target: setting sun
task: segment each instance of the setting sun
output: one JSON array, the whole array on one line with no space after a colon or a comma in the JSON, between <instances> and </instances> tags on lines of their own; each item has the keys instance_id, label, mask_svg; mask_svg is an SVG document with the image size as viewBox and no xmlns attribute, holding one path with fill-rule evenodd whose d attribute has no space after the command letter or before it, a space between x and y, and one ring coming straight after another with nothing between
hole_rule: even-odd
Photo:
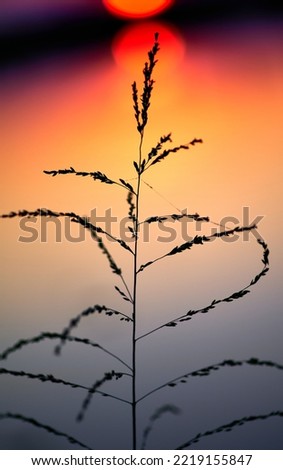
<instances>
[{"instance_id":1,"label":"setting sun","mask_svg":"<svg viewBox=\"0 0 283 470\"><path fill-rule=\"evenodd\" d=\"M141 18L151 16L157 14L166 9L173 4L173 0L135 0L134 2L131 0L103 0L103 2L109 11L114 14L120 16L130 18Z\"/></svg>"},{"instance_id":2,"label":"setting sun","mask_svg":"<svg viewBox=\"0 0 283 470\"><path fill-rule=\"evenodd\" d=\"M185 53L185 45L182 38L176 29L171 26L159 21L150 20L145 22L131 23L122 28L116 36L113 42L112 51L116 64L126 69L133 75L137 69L138 64L143 62L144 58L144 51L149 49L155 32L158 32L162 41L162 47L160 53L161 60L158 64L158 70L163 73L168 73L169 70L175 70L175 67L183 60ZM163 56L166 50L166 61Z\"/></svg>"}]
</instances>

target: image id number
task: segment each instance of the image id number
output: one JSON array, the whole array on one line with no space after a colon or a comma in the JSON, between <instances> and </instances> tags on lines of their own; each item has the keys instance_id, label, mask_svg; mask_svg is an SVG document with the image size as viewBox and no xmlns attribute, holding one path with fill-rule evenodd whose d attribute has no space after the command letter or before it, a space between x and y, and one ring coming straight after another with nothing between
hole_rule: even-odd
<instances>
[{"instance_id":1,"label":"image id number","mask_svg":"<svg viewBox=\"0 0 283 470\"><path fill-rule=\"evenodd\" d=\"M230 455L226 454L204 455L198 454L200 455L175 455L173 465L184 465L197 466L201 465L206 466L214 466L223 465L221 466L230 465L249 465L253 456L248 454L246 455Z\"/></svg>"}]
</instances>

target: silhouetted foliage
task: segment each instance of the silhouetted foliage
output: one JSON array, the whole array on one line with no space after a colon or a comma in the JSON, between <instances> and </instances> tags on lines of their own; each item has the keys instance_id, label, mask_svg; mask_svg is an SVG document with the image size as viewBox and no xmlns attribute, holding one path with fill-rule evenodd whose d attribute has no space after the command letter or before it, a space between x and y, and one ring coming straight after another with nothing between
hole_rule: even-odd
<instances>
[{"instance_id":1,"label":"silhouetted foliage","mask_svg":"<svg viewBox=\"0 0 283 470\"><path fill-rule=\"evenodd\" d=\"M238 226L232 229L226 229L219 224L222 230L209 235L197 235L192 239L173 248L164 254L143 264L138 267L138 253L141 242L139 238L139 230L142 224L163 223L168 220L179 221L185 218L200 222L210 222L209 217L186 213L150 216L143 221L139 219L140 189L143 173L155 164L164 162L168 156L202 143L202 139L194 138L187 144L166 148L167 144L172 143L172 134L168 133L161 137L155 146L143 158L143 141L145 129L148 123L148 115L154 83L153 74L157 61L157 55L160 47L156 32L152 49L148 53L148 59L143 69L143 89L140 95L136 81L132 85L132 94L134 113L140 141L138 159L132 162L137 175L135 187L124 178L115 181L99 171L89 172L75 170L72 166L68 169L45 170L44 173L53 177L61 175L70 175L82 177L89 177L96 181L110 185L117 185L127 191L129 226L133 241L133 248L121 239L93 224L90 219L72 212L59 212L43 208L32 211L26 210L14 211L0 216L1 218L28 217L66 217L88 230L108 262L110 269L119 279L120 285L113 286L123 300L132 306L132 315L126 314L122 311L102 305L96 304L87 308L70 320L61 333L45 332L28 339L22 339L0 354L0 361L6 360L11 355L30 345L40 343L46 340L56 340L55 354L60 354L65 344L69 342L82 344L102 351L126 369L121 371L109 370L100 378L95 380L91 387L58 378L51 374L37 374L20 370L0 368L0 374L45 382L75 389L81 389L87 392L77 416L77 421L82 421L95 394L122 402L131 407L132 427L132 449L144 448L155 423L167 412L176 415L181 412L174 404L161 405L152 415L142 434L142 441L139 446L137 435L137 406L149 396L165 388L174 388L196 377L206 377L223 368L233 368L241 366L268 367L283 371L283 365L271 361L254 358L238 360L230 359L192 371L187 372L160 385L139 397L136 383L137 365L136 346L138 341L166 327L175 327L191 319L199 313L208 313L221 303L228 303L239 300L249 294L251 289L269 271L269 250L267 244L261 239L256 240L262 250L262 268L247 285L225 297L213 300L206 306L177 315L172 315L172 319L141 335L137 336L137 304L138 280L142 272L154 264L169 257L181 254L197 246L201 246L214 240L253 230L256 226ZM128 324L131 329L129 340L131 344L131 357L127 362L111 351L88 339L71 336L71 332L78 327L82 320L95 314L119 319ZM197 442L202 438L216 433L227 432L240 425L277 416L283 417L283 410L260 415L243 417L211 430L199 433L182 444L176 449L184 449ZM117 264L109 250L103 236L109 237L120 245L132 258L134 268L131 289L123 276L121 267ZM34 419L17 413L1 412L0 419L15 419L32 425L59 437L64 437L71 443L86 449L90 447L67 434ZM128 377L131 382L131 399L128 400L103 391L104 383Z\"/></svg>"}]
</instances>

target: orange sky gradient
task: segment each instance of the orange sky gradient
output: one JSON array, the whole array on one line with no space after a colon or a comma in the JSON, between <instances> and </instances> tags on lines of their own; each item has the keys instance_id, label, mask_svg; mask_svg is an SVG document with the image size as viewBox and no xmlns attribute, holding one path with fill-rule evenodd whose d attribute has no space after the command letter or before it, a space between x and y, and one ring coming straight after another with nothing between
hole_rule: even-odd
<instances>
[{"instance_id":1,"label":"orange sky gradient","mask_svg":"<svg viewBox=\"0 0 283 470\"><path fill-rule=\"evenodd\" d=\"M242 23L221 29L216 26L197 30L180 31L168 24L155 21L127 25L113 39L111 48L101 48L98 61L91 49L62 59L45 59L0 80L1 105L0 130L0 178L1 190L0 213L44 207L57 211L73 211L87 216L94 207L102 215L110 206L115 217L127 215L126 193L120 188L69 175L54 178L43 174L43 170L73 167L77 170L100 171L114 179L124 178L134 184L135 171L131 162L137 158L139 141L132 105L131 84L135 79L140 92L142 88L142 70L146 50L151 47L154 32L159 31L161 47L143 150L146 155L162 135L172 132L173 145L185 144L195 138L202 138L204 143L171 156L145 173L144 178L162 197L143 184L141 217L173 213L179 209L209 217L218 223L224 216L234 216L242 226L243 207L249 207L251 220L260 215L264 216L259 226L259 233L270 245L272 270L246 298L211 313L182 327L176 349L175 376L182 372L185 358L188 371L196 358L200 365L231 357L254 355L282 361L282 241L282 121L283 95L282 28L259 22L254 24ZM3 277L1 283L1 340L3 349L21 337L28 337L45 330L60 331L70 318L94 303L107 303L122 308L121 300L112 286L118 281L108 269L107 262L89 237L82 243L55 242L54 231L50 230L49 243L19 244L20 227L17 220L1 220L1 259ZM139 308L141 333L172 317L172 313L199 307L245 286L261 268L261 252L252 236L250 242L226 243L220 241L161 262L143 273L140 283ZM114 348L123 349L125 337L119 341L120 323L108 329L100 322L94 332L89 319L82 326L82 336L100 336ZM141 250L140 263L170 249L167 243L159 244L154 239L152 244L145 243ZM131 256L110 244L111 251L123 267L130 285ZM154 369L160 356L147 359L152 381L156 380ZM162 359L170 362L170 351L165 347ZM144 349L145 356L152 351L149 341ZM191 355L184 355L189 340ZM209 232L213 224L203 229ZM133 42L142 36L145 40Z\"/></svg>"}]
</instances>

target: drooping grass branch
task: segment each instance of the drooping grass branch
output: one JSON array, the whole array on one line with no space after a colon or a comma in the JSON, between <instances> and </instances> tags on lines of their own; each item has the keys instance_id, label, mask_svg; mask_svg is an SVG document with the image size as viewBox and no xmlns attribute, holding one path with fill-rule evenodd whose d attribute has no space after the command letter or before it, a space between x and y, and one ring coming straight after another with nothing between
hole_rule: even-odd
<instances>
[{"instance_id":1,"label":"drooping grass branch","mask_svg":"<svg viewBox=\"0 0 283 470\"><path fill-rule=\"evenodd\" d=\"M215 364L196 370L189 372L170 380L148 392L137 400L138 403L143 400L149 396L164 388L169 387L174 387L178 385L187 383L187 379L191 377L206 377L212 373L226 367L237 367L246 365L255 366L260 366L274 368L279 370L283 370L283 365L277 363L272 361L261 360L257 358L251 358L247 360L235 360L231 359L225 360L219 363Z\"/></svg>"},{"instance_id":2,"label":"drooping grass branch","mask_svg":"<svg viewBox=\"0 0 283 470\"><path fill-rule=\"evenodd\" d=\"M104 235L105 235L114 241L118 243L126 250L132 253L133 254L131 247L129 247L125 241L114 236L110 233L104 230L100 227L98 227L91 223L89 218L76 215L76 216L71 219L72 222L77 223L81 225L90 231L92 236L96 241L100 242L101 238L96 234L100 233ZM117 268L116 266L116 271L120 271ZM112 258L113 261L113 259L110 254L111 259Z\"/></svg>"},{"instance_id":3,"label":"drooping grass branch","mask_svg":"<svg viewBox=\"0 0 283 470\"><path fill-rule=\"evenodd\" d=\"M38 380L44 383L49 382L49 383L62 385L76 389L80 389L88 391L90 393L97 393L105 397L109 397L121 402L128 403L126 404L131 404L129 401L111 394L98 390L93 391L91 387L86 386L72 382L67 381L63 379L55 377L51 374L41 374L43 373L36 374L23 371L17 371L4 368L0 368L0 375L8 375L16 377L22 377L27 378L33 380Z\"/></svg>"},{"instance_id":4,"label":"drooping grass branch","mask_svg":"<svg viewBox=\"0 0 283 470\"><path fill-rule=\"evenodd\" d=\"M148 426L144 429L142 439L141 450L144 450L146 447L146 443L156 421L160 419L164 414L169 413L176 415L179 415L182 411L177 407L173 405L167 404L169 405L164 405L156 410L151 417L150 417Z\"/></svg>"},{"instance_id":5,"label":"drooping grass branch","mask_svg":"<svg viewBox=\"0 0 283 470\"><path fill-rule=\"evenodd\" d=\"M89 450L93 450L88 446L75 438L48 425L44 424L33 418L27 417L21 414L15 413L7 412L5 413L0 413L0 420L7 419L13 419L27 423L31 424L31 425L44 430L53 435L66 438L71 444L74 444L80 446L80 447Z\"/></svg>"},{"instance_id":6,"label":"drooping grass branch","mask_svg":"<svg viewBox=\"0 0 283 470\"><path fill-rule=\"evenodd\" d=\"M15 377L23 377L34 380L39 380L39 381L44 383L49 382L54 384L58 384L70 387L74 389L81 389L89 391L91 390L90 388L76 383L67 381L63 379L54 377L52 374L41 374L43 373L36 374L23 371L17 371L4 368L0 368L0 375L9 375Z\"/></svg>"},{"instance_id":7,"label":"drooping grass branch","mask_svg":"<svg viewBox=\"0 0 283 470\"><path fill-rule=\"evenodd\" d=\"M191 439L177 447L175 450L180 450L185 449L189 447L194 444L198 443L201 438L205 437L210 436L217 433L225 432L229 432L233 430L233 428L241 426L248 423L267 419L278 416L279 417L283 417L283 410L276 410L278 411L273 411L267 414L255 415L244 417L238 420L235 420L229 423L210 430L203 433L199 433Z\"/></svg>"},{"instance_id":8,"label":"drooping grass branch","mask_svg":"<svg viewBox=\"0 0 283 470\"><path fill-rule=\"evenodd\" d=\"M112 180L109 178L104 174L98 171L94 172L77 171L72 167L68 168L70 169L49 170L45 170L43 171L45 174L53 176L71 174L78 176L85 177L90 177L94 180L97 180L103 183L112 185L113 184L117 185L128 191L133 192L131 193L135 194L135 192L133 188L129 183L122 179L119 180L119 182Z\"/></svg>"},{"instance_id":9,"label":"drooping grass branch","mask_svg":"<svg viewBox=\"0 0 283 470\"><path fill-rule=\"evenodd\" d=\"M126 294L126 293L122 291L119 287L115 285L114 287L115 289L120 295L124 301L128 302L133 303L133 301L132 296L130 292ZM121 318L121 320L125 319L127 321L132 321L132 317L131 319L128 315L122 315L127 318Z\"/></svg>"},{"instance_id":10,"label":"drooping grass branch","mask_svg":"<svg viewBox=\"0 0 283 470\"><path fill-rule=\"evenodd\" d=\"M132 374L125 373L121 372L116 372L113 370L110 372L108 372L104 374L103 378L96 380L92 387L90 387L87 395L85 399L82 404L81 409L77 416L77 421L82 421L89 406L93 395L105 382L113 380L114 378L117 380L124 376L127 376L132 377ZM131 404L131 403L125 400L122 401L124 401Z\"/></svg>"},{"instance_id":11,"label":"drooping grass branch","mask_svg":"<svg viewBox=\"0 0 283 470\"><path fill-rule=\"evenodd\" d=\"M109 265L113 273L119 276L131 300L132 300L132 296L129 288L122 273L122 269L118 267L112 256L107 248L104 243L101 237L100 237L95 233L94 235L93 233L93 238L97 241L99 249L100 249L107 259L109 263Z\"/></svg>"},{"instance_id":12,"label":"drooping grass branch","mask_svg":"<svg viewBox=\"0 0 283 470\"><path fill-rule=\"evenodd\" d=\"M86 309L78 315L70 320L69 324L63 331L61 335L61 343L56 347L55 352L56 354L60 354L62 348L66 340L70 334L73 329L78 327L79 324L82 319L96 313L100 314L103 313L107 316L116 316L120 317L120 321L132 322L132 319L127 315L117 310L107 307L103 305L95 305Z\"/></svg>"},{"instance_id":13,"label":"drooping grass branch","mask_svg":"<svg viewBox=\"0 0 283 470\"><path fill-rule=\"evenodd\" d=\"M87 338L80 338L72 336L68 336L58 333L44 332L39 335L28 339L22 339L20 340L12 346L8 348L0 354L0 360L4 360L8 358L9 355L21 349L26 346L33 344L36 344L45 340L48 339L50 340L57 339L70 342L74 342L87 345L101 350L110 356L114 358L130 370L132 369L128 364L116 355L107 349L101 346L97 343L93 342Z\"/></svg>"},{"instance_id":14,"label":"drooping grass branch","mask_svg":"<svg viewBox=\"0 0 283 470\"><path fill-rule=\"evenodd\" d=\"M207 242L210 242L217 238L229 237L230 236L242 232L251 231L257 228L256 224L248 227L242 227L238 226L233 229L226 230L221 232L217 232L213 234L208 236L204 235L200 236L201 235L197 235L191 240L186 242L181 245L177 246L170 251L163 255L140 266L138 273L142 272L148 267L153 264L169 256L175 255L191 249L195 245L202 245Z\"/></svg>"},{"instance_id":15,"label":"drooping grass branch","mask_svg":"<svg viewBox=\"0 0 283 470\"><path fill-rule=\"evenodd\" d=\"M132 249L126 244L124 240L115 237L101 228L94 225L90 222L89 218L81 216L72 212L56 212L49 209L41 208L34 211L23 210L0 215L0 218L31 217L53 217L57 218L62 217L66 217L70 218L71 222L77 223L81 225L86 229L90 231L92 238L97 242L98 246L107 259L110 267L113 273L119 276L121 281L126 289L127 292L131 299L130 289L129 288L122 273L122 269L118 266L113 257L104 243L102 239L98 234L99 233L109 236L110 238L119 243L121 247L133 254Z\"/></svg>"},{"instance_id":16,"label":"drooping grass branch","mask_svg":"<svg viewBox=\"0 0 283 470\"><path fill-rule=\"evenodd\" d=\"M44 208L40 208L33 211L24 210L16 211L18 212L13 211L7 214L1 214L0 217L1 218L29 217L27 218L36 217L52 217L56 218L65 217L70 218L71 222L81 224L85 229L89 230L92 236L97 235L98 232L105 235L121 245L125 249L133 254L131 249L125 242L125 241L114 236L100 227L93 225L88 217L81 216L73 212L59 212Z\"/></svg>"},{"instance_id":17,"label":"drooping grass branch","mask_svg":"<svg viewBox=\"0 0 283 470\"><path fill-rule=\"evenodd\" d=\"M210 220L208 216L201 216L197 213L193 214L189 214L183 213L181 214L174 214L159 216L152 216L139 223L139 225L143 224L162 223L169 220L178 221L185 218L192 220L196 222L210 222Z\"/></svg>"},{"instance_id":18,"label":"drooping grass branch","mask_svg":"<svg viewBox=\"0 0 283 470\"><path fill-rule=\"evenodd\" d=\"M183 322L191 320L193 317L199 313L207 313L211 310L214 309L217 304L228 302L232 302L239 299L243 297L249 293L249 288L254 285L257 284L261 277L265 276L269 270L269 249L266 243L262 240L258 239L257 242L262 247L263 251L263 255L262 262L264 266L260 272L244 287L240 290L233 293L228 296L221 299L215 300L215 299L208 305L199 309L195 310L190 310L186 313L171 320L161 325L138 337L137 340L144 338L161 329L165 327L174 327ZM196 244L202 244L202 237L200 237L200 241ZM173 251L179 252L178 247ZM241 228L239 228L236 232L239 232ZM185 245L192 242L187 242ZM227 232L221 232L222 234ZM186 249L190 249L188 246ZM180 251L183 251L182 247ZM210 239L213 235L211 237L207 237ZM229 231L230 233L233 231Z\"/></svg>"}]
</instances>

